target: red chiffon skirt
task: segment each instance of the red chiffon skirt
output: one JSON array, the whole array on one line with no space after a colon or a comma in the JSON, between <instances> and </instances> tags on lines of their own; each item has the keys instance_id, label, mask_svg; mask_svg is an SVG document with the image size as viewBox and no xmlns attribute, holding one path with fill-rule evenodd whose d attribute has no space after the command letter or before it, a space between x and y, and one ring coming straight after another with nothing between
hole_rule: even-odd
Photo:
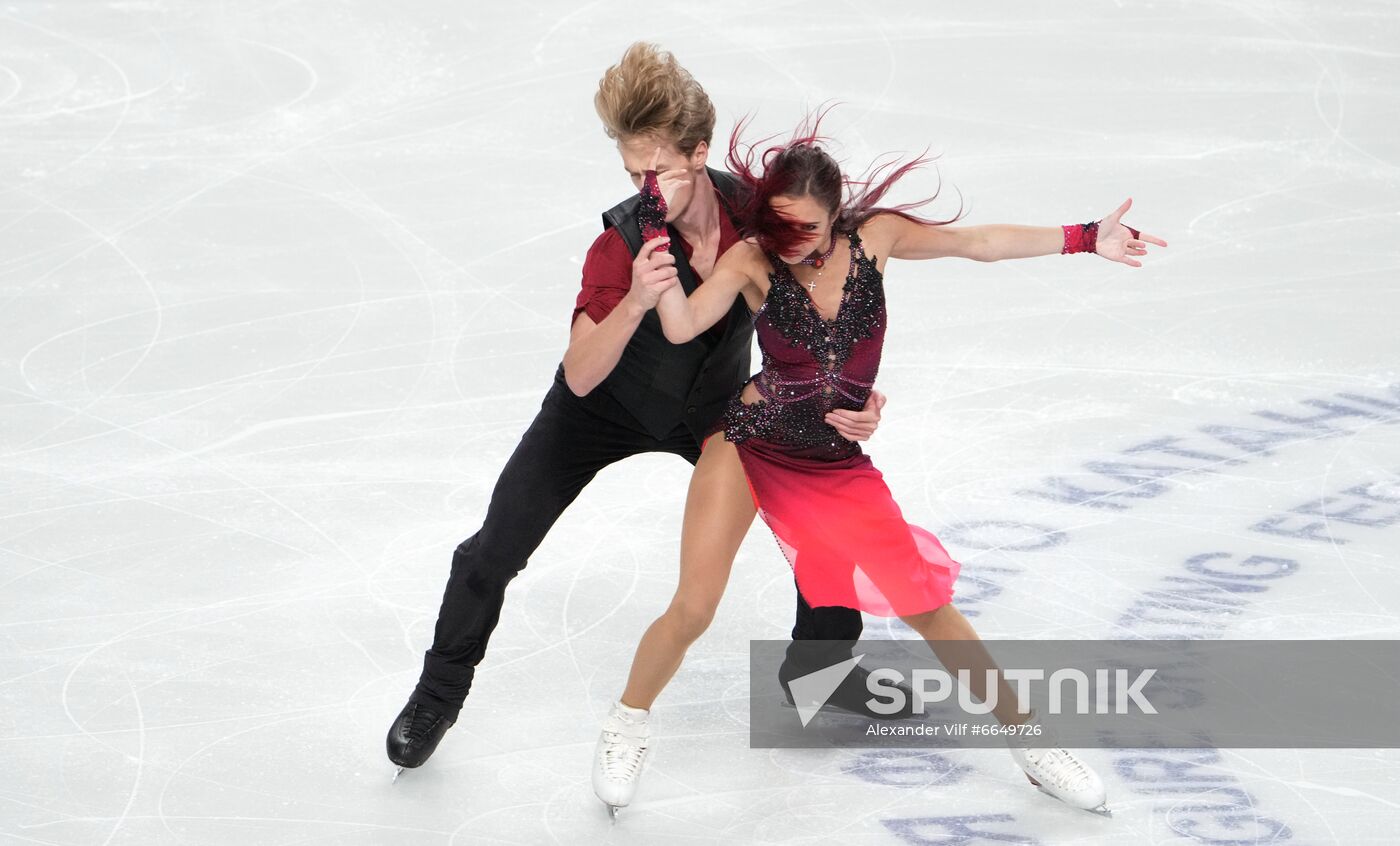
<instances>
[{"instance_id":1,"label":"red chiffon skirt","mask_svg":"<svg viewBox=\"0 0 1400 846\"><path fill-rule=\"evenodd\" d=\"M934 610L950 602L960 564L952 559L934 534L906 522L879 471L863 452L836 461L801 457L759 438L748 438L735 444L758 512L773 533L794 572L799 590L810 606L843 606L882 616L906 616Z\"/></svg>"}]
</instances>

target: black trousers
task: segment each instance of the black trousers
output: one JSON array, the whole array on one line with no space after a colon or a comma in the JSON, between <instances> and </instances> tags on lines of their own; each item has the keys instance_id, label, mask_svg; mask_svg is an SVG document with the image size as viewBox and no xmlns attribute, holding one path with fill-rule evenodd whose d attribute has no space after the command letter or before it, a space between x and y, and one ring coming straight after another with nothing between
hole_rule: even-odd
<instances>
[{"instance_id":1,"label":"black trousers","mask_svg":"<svg viewBox=\"0 0 1400 846\"><path fill-rule=\"evenodd\" d=\"M696 464L701 448L684 424L661 440L613 422L586 408L558 378L543 400L541 409L504 468L496 484L481 529L457 547L435 628L433 646L427 651L414 698L434 704L455 721L499 619L507 585L522 570L557 519L602 468L630 456L647 452L670 452ZM855 641L863 630L859 611L836 607L811 608L798 594L793 639Z\"/></svg>"}]
</instances>

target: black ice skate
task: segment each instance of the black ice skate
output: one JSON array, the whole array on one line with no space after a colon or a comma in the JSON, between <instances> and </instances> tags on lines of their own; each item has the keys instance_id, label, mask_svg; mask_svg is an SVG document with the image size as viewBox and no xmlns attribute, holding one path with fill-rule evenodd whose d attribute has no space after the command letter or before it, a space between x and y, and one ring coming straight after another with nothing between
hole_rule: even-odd
<instances>
[{"instance_id":1,"label":"black ice skate","mask_svg":"<svg viewBox=\"0 0 1400 846\"><path fill-rule=\"evenodd\" d=\"M430 705L410 700L404 707L391 726L386 739L387 757L398 767L394 777L395 782L404 769L419 767L432 755L445 732L455 723Z\"/></svg>"},{"instance_id":2,"label":"black ice skate","mask_svg":"<svg viewBox=\"0 0 1400 846\"><path fill-rule=\"evenodd\" d=\"M895 685L904 692L904 706L892 713L879 713L870 709L867 703L873 696L867 686L868 671L857 665L824 703L823 710L830 708L836 711L869 719L890 720L902 720L915 718L913 707L914 699L912 689L904 683ZM791 660L785 660L779 669L778 678L788 705L795 706L789 682L821 667L801 668L795 666Z\"/></svg>"}]
</instances>

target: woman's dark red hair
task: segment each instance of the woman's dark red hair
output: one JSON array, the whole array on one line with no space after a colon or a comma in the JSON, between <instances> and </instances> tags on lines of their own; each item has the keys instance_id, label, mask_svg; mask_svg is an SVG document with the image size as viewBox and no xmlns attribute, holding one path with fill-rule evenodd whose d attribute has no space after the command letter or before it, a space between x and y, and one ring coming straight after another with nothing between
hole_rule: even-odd
<instances>
[{"instance_id":1,"label":"woman's dark red hair","mask_svg":"<svg viewBox=\"0 0 1400 846\"><path fill-rule=\"evenodd\" d=\"M904 175L933 160L925 154L903 163L895 157L875 166L859 179L847 177L833 158L819 144L829 140L820 134L820 124L830 110L829 106L804 119L786 143L770 144L776 136L769 136L749 145L740 140L749 118L740 119L731 134L726 162L729 170L745 187L737 214L742 235L754 238L765 251L779 255L791 255L799 251L812 234L801 229L800 224L775 212L769 204L774 197L812 197L833 215L835 231L852 231L876 214L891 213L927 225L944 225L960 219L963 211L961 201L958 214L947 220L933 220L916 215L912 211L934 201L939 192L919 201L888 207L877 204Z\"/></svg>"}]
</instances>

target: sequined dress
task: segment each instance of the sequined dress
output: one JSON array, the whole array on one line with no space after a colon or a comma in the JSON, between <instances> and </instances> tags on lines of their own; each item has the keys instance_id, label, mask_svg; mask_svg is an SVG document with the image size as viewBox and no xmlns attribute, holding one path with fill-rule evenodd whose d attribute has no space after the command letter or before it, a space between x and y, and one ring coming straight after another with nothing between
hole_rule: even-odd
<instances>
[{"instance_id":1,"label":"sequined dress","mask_svg":"<svg viewBox=\"0 0 1400 846\"><path fill-rule=\"evenodd\" d=\"M959 567L932 533L906 522L881 475L857 443L845 440L823 418L832 408L861 409L877 375L886 325L882 276L874 261L865 255L858 234L849 232L851 261L836 318L826 321L787 264L771 254L770 290L764 303L754 315L755 331L762 355L762 369L752 379L762 399L746 406L736 393L717 426L737 448L758 511L772 531L794 571L799 589L812 607L840 605L884 616L908 615L935 609L949 602Z\"/></svg>"}]
</instances>

